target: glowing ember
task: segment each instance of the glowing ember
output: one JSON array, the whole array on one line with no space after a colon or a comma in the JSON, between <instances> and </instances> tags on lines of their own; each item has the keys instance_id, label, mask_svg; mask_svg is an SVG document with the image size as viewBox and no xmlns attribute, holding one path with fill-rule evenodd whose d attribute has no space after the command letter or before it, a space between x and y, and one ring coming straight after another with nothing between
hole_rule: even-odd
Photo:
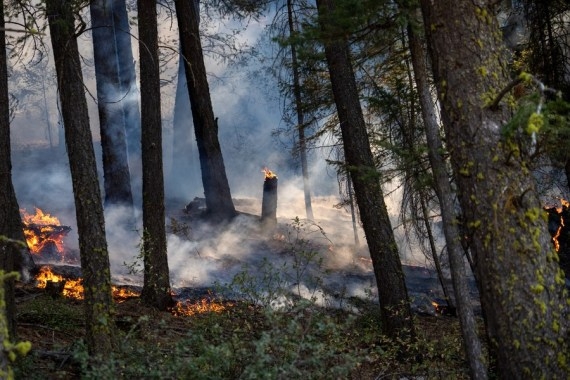
<instances>
[{"instance_id":1,"label":"glowing ember","mask_svg":"<svg viewBox=\"0 0 570 380\"><path fill-rule=\"evenodd\" d=\"M49 267L43 266L38 274L35 278L37 282L37 288L46 288L48 282L65 282L63 290L63 294L65 297L77 299L83 299L84 289L82 283L82 279L75 280L64 278L63 276L55 274L52 271Z\"/></svg>"},{"instance_id":2,"label":"glowing ember","mask_svg":"<svg viewBox=\"0 0 570 380\"><path fill-rule=\"evenodd\" d=\"M117 303L121 303L125 301L130 298L133 298L140 297L140 293L137 292L133 290L121 287L121 288L114 286L112 286L112 290L113 298Z\"/></svg>"},{"instance_id":3,"label":"glowing ember","mask_svg":"<svg viewBox=\"0 0 570 380\"><path fill-rule=\"evenodd\" d=\"M261 171L265 174L265 179L270 179L277 178L277 175L270 170L266 167Z\"/></svg>"},{"instance_id":4,"label":"glowing ember","mask_svg":"<svg viewBox=\"0 0 570 380\"><path fill-rule=\"evenodd\" d=\"M53 246L59 255L64 253L63 238L71 229L66 226L62 226L58 218L44 212L40 209L36 207L34 215L27 213L25 209L20 210L24 227L24 232L30 252L34 254L41 254L44 249L49 246Z\"/></svg>"},{"instance_id":5,"label":"glowing ember","mask_svg":"<svg viewBox=\"0 0 570 380\"><path fill-rule=\"evenodd\" d=\"M233 303L225 302L226 303L217 302L206 299L201 299L203 300L193 302L187 301L181 301L177 302L175 306L171 310L172 314L176 316L192 316L197 314L208 313L220 313L224 311L229 307L233 306Z\"/></svg>"}]
</instances>

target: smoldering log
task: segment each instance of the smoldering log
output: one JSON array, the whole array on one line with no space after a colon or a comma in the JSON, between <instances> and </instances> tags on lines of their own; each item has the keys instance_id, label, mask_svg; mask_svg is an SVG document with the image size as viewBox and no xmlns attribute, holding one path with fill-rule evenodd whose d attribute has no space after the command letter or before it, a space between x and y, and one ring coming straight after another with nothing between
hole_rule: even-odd
<instances>
[{"instance_id":1,"label":"smoldering log","mask_svg":"<svg viewBox=\"0 0 570 380\"><path fill-rule=\"evenodd\" d=\"M263 187L263 194L262 203L261 220L262 226L266 228L274 228L277 223L276 213L277 209L278 189L278 180L277 176L272 173L267 169L265 169L265 179Z\"/></svg>"}]
</instances>

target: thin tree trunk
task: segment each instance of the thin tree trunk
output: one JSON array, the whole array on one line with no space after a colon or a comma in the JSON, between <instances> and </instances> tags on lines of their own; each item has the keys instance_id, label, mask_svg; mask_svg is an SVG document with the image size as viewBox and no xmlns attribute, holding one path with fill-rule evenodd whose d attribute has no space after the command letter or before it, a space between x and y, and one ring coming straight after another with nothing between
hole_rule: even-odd
<instances>
[{"instance_id":1,"label":"thin tree trunk","mask_svg":"<svg viewBox=\"0 0 570 380\"><path fill-rule=\"evenodd\" d=\"M484 310L491 349L496 352L498 376L507 379L536 378L566 378L570 377L568 337L569 312L568 295L547 228L543 209L538 198L525 154L502 128L509 119L511 111L506 103L490 107L497 93L506 87L510 80L507 74L505 53L502 38L494 12L494 1L481 1L421 0L425 30L428 38L435 81L442 106L442 117L471 249L474 255L482 305Z\"/></svg>"},{"instance_id":2,"label":"thin tree trunk","mask_svg":"<svg viewBox=\"0 0 570 380\"><path fill-rule=\"evenodd\" d=\"M426 62L427 58L420 39L414 30L412 25L408 25L408 32L410 49L415 81L419 95L428 146L428 156L434 177L436 192L439 201L443 223L443 229L446 240L456 304L463 338L470 367L471 379L487 379L487 373L483 358L481 343L477 333L477 326L471 302L460 236L454 211L453 194L449 180L444 157L442 156L443 148L436 113L427 80L428 74Z\"/></svg>"},{"instance_id":3,"label":"thin tree trunk","mask_svg":"<svg viewBox=\"0 0 570 380\"><path fill-rule=\"evenodd\" d=\"M175 0L175 5L179 29L182 53L184 58L185 70L200 161L207 211L214 220L227 220L233 218L236 214L225 169L222 153L218 138L218 124L213 111L199 31L199 14L193 0Z\"/></svg>"},{"instance_id":4,"label":"thin tree trunk","mask_svg":"<svg viewBox=\"0 0 570 380\"><path fill-rule=\"evenodd\" d=\"M0 253L0 269L6 273L20 271L25 279L29 278L29 272L33 266L33 262L29 253L25 247L26 240L24 236L22 222L18 203L12 181L12 170L11 157L8 76L8 69L6 51L4 12L4 5L0 2L0 116L0 206ZM8 335L1 338L15 340L16 330L16 315L14 289L14 277L9 277L2 286L4 291L5 298L0 300L5 302L5 306ZM23 246L19 247L13 243L1 241L1 237L3 237L21 242Z\"/></svg>"},{"instance_id":5,"label":"thin tree trunk","mask_svg":"<svg viewBox=\"0 0 570 380\"><path fill-rule=\"evenodd\" d=\"M377 284L382 317L382 329L385 334L392 337L401 336L410 336L413 332L412 316L401 262L380 184L380 175L375 167L360 102L348 46L345 35L335 33L335 23L331 16L335 8L335 0L319 0L317 4L332 88L340 124L347 167L352 180L359 210L370 252Z\"/></svg>"},{"instance_id":6,"label":"thin tree trunk","mask_svg":"<svg viewBox=\"0 0 570 380\"><path fill-rule=\"evenodd\" d=\"M164 185L162 159L162 140L158 40L158 27L157 23L156 0L138 0L139 38L141 91L144 95L141 100L142 140L143 188L143 241L144 263L144 281L141 297L144 302L161 310L166 310L172 303L167 256L167 249L165 223L164 190Z\"/></svg>"},{"instance_id":7,"label":"thin tree trunk","mask_svg":"<svg viewBox=\"0 0 570 380\"><path fill-rule=\"evenodd\" d=\"M199 163L199 159L193 148L195 143L195 135L191 105L185 71L184 57L180 52L179 56L177 84L173 114L172 159L172 163L167 183L167 198L187 202L192 191L198 191L201 195L203 192L203 187L200 180L200 175L198 167ZM192 2L198 16L198 23L200 22L199 11L199 1L197 0Z\"/></svg>"},{"instance_id":8,"label":"thin tree trunk","mask_svg":"<svg viewBox=\"0 0 570 380\"><path fill-rule=\"evenodd\" d=\"M172 163L167 180L166 186L167 192L167 198L183 202L188 201L192 190L202 187L200 180L198 166L198 161L195 154L195 136L188 89L187 88L185 71L184 66L184 57L180 55L174 108L173 113L172 159Z\"/></svg>"},{"instance_id":9,"label":"thin tree trunk","mask_svg":"<svg viewBox=\"0 0 570 380\"><path fill-rule=\"evenodd\" d=\"M297 116L297 126L299 142L299 150L303 179L306 215L308 219L313 220L314 218L312 207L309 174L307 158L307 150L305 132L305 127L303 105L301 94L301 86L299 68L295 43L291 42L291 58L293 78L293 92ZM292 0L287 0L288 24L290 37L294 37L297 33L295 27L293 15Z\"/></svg>"},{"instance_id":10,"label":"thin tree trunk","mask_svg":"<svg viewBox=\"0 0 570 380\"><path fill-rule=\"evenodd\" d=\"M422 221L424 222L426 230L428 235L428 239L432 256L438 277L444 296L446 302L449 307L453 308L455 307L454 302L451 298L445 282L445 278L442 270L441 261L437 253L437 249L436 247L435 240L431 226L429 222L429 216L427 207L425 199L423 194L420 194L420 205L422 213Z\"/></svg>"},{"instance_id":11,"label":"thin tree trunk","mask_svg":"<svg viewBox=\"0 0 570 380\"><path fill-rule=\"evenodd\" d=\"M357 223L356 210L355 211L353 192L352 182L349 174L347 172L347 191L349 199L351 215L351 218L353 230L355 246L358 248L360 244L358 233Z\"/></svg>"},{"instance_id":12,"label":"thin tree trunk","mask_svg":"<svg viewBox=\"0 0 570 380\"><path fill-rule=\"evenodd\" d=\"M86 339L89 352L91 356L103 359L108 358L113 347L114 323L112 319L113 300L111 290L110 269L105 232L103 210L86 101L77 42L74 25L74 16L72 12L73 2L69 0L47 0L46 6L58 82L58 87L65 130L65 138L71 172L74 195L84 289L87 334Z\"/></svg>"},{"instance_id":13,"label":"thin tree trunk","mask_svg":"<svg viewBox=\"0 0 570 380\"><path fill-rule=\"evenodd\" d=\"M420 172L425 170L421 165L420 154L417 148L417 133L416 129L417 121L416 98L415 93L411 94L409 102L408 122L401 125L401 132L403 145L412 161L405 164L407 175L412 179L413 183L407 186L410 190L411 194L419 203L421 214L417 216L424 224L428 237L431 254L446 303L451 307L454 307L448 291L438 255L432 230L429 219L428 202L426 193L427 189L422 181ZM413 68L413 64L410 59L405 59L407 77L410 88L414 88ZM406 39L405 31L402 31L402 40ZM412 202L413 207L415 208L415 202ZM415 209L414 215L418 214ZM413 38L408 35L408 39ZM418 185L423 187L418 189Z\"/></svg>"}]
</instances>

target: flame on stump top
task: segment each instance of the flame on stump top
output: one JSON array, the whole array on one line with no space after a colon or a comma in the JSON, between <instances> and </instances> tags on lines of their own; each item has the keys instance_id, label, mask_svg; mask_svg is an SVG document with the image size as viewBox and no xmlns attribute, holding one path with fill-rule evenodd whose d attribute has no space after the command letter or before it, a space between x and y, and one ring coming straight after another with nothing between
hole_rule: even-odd
<instances>
[{"instance_id":1,"label":"flame on stump top","mask_svg":"<svg viewBox=\"0 0 570 380\"><path fill-rule=\"evenodd\" d=\"M268 179L278 178L277 177L277 175L271 171L271 170L266 167L263 167L265 168L261 171L264 173L266 181Z\"/></svg>"}]
</instances>

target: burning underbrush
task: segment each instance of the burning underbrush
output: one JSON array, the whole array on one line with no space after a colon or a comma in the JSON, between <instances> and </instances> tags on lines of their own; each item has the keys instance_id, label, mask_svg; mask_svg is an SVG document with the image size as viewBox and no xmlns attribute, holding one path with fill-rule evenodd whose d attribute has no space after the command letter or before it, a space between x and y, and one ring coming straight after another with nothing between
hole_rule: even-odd
<instances>
[{"instance_id":1,"label":"burning underbrush","mask_svg":"<svg viewBox=\"0 0 570 380\"><path fill-rule=\"evenodd\" d=\"M60 296L74 300L84 300L84 293L83 280L79 277L75 278L67 277L61 274L54 273L53 266L46 265L41 267L35 277L36 288L45 290L52 298L56 298ZM184 295L173 293L173 297L177 302L168 310L175 316L191 316L203 313L220 313L235 305L235 302L219 300L210 290L202 298L184 298ZM112 292L113 298L116 303L121 303L133 298L140 298L140 289L133 287L112 285ZM60 271L67 267L57 267Z\"/></svg>"}]
</instances>

